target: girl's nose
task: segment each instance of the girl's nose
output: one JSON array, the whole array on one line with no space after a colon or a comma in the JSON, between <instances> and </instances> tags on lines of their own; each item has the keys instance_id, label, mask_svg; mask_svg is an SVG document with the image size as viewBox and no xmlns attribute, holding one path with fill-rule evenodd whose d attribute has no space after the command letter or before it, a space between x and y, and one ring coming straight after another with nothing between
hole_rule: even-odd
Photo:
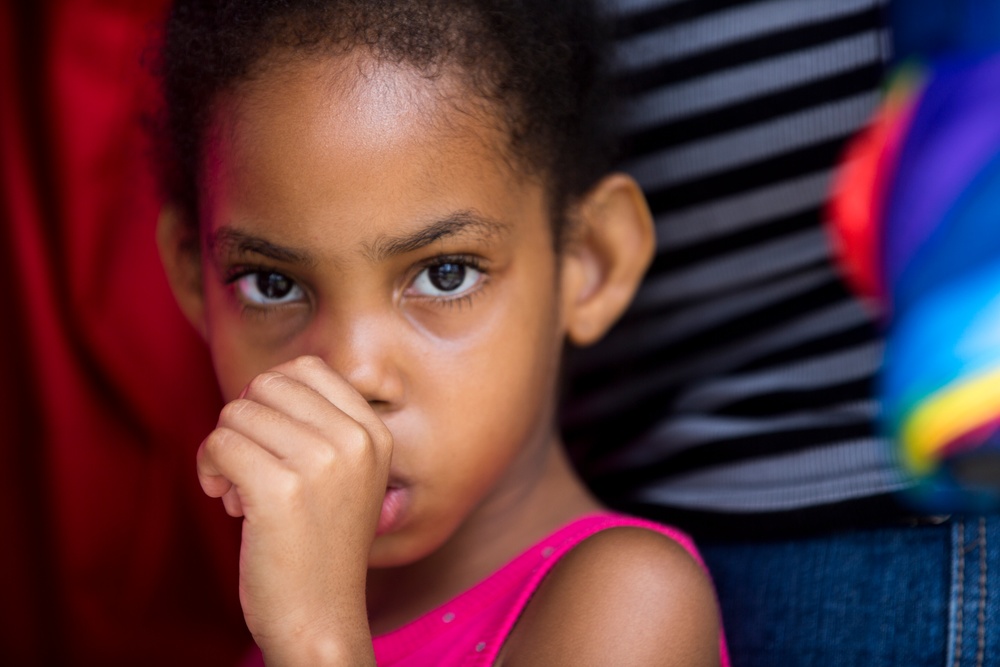
<instances>
[{"instance_id":1,"label":"girl's nose","mask_svg":"<svg viewBox=\"0 0 1000 667\"><path fill-rule=\"evenodd\" d=\"M374 407L382 409L392 409L401 405L404 393L404 383L399 361L399 336L391 319L374 315L348 317L331 314L325 321L318 320L310 338L308 353L318 356L345 379Z\"/></svg>"}]
</instances>

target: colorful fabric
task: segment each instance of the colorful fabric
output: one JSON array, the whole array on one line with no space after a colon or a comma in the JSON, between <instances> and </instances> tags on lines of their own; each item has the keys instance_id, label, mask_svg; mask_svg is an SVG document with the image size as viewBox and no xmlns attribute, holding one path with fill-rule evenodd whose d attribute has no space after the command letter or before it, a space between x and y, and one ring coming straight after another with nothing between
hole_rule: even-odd
<instances>
[{"instance_id":1,"label":"colorful fabric","mask_svg":"<svg viewBox=\"0 0 1000 667\"><path fill-rule=\"evenodd\" d=\"M886 356L880 380L884 427L905 470L922 483L908 496L922 507L936 511L983 510L1000 506L1000 50L987 53L965 53L923 64L920 74L892 87L882 113L849 153L833 208L834 234L846 273L858 290L875 301L887 332Z\"/></svg>"}]
</instances>

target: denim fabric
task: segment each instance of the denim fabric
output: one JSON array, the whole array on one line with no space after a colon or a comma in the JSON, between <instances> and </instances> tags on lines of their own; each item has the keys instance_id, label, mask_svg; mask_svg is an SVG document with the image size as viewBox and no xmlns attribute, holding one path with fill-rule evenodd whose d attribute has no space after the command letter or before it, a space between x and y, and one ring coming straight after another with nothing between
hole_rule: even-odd
<instances>
[{"instance_id":1,"label":"denim fabric","mask_svg":"<svg viewBox=\"0 0 1000 667\"><path fill-rule=\"evenodd\" d=\"M698 544L717 584L734 667L793 667L801 665L896 665L908 667L974 667L1000 664L1000 517L996 516L953 518L938 525L902 526L852 531L805 539L734 543L702 542Z\"/></svg>"}]
</instances>

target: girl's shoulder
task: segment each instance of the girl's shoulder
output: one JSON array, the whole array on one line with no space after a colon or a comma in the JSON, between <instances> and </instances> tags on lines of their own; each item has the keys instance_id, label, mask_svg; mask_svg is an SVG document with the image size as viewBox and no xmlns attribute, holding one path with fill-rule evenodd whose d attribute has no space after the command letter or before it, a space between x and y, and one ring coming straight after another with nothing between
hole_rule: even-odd
<instances>
[{"instance_id":1,"label":"girl's shoulder","mask_svg":"<svg viewBox=\"0 0 1000 667\"><path fill-rule=\"evenodd\" d=\"M713 585L691 540L678 530L640 520L611 515L590 523L554 565L524 609L505 646L499 664L518 665L518 656L530 656L532 664L561 664L724 665L728 662L720 625L720 617Z\"/></svg>"}]
</instances>

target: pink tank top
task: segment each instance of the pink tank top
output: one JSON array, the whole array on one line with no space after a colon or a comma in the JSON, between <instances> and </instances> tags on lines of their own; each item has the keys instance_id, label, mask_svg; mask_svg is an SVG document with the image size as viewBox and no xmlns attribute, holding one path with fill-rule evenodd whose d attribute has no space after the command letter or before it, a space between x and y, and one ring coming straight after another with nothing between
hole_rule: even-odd
<instances>
[{"instance_id":1,"label":"pink tank top","mask_svg":"<svg viewBox=\"0 0 1000 667\"><path fill-rule=\"evenodd\" d=\"M527 603L546 575L570 550L595 533L615 527L637 527L656 531L674 540L705 567L691 539L679 530L648 521L611 513L601 513L580 518L563 527L530 548L478 584L434 610L396 630L372 638L377 664L381 667L439 667L492 665ZM720 660L722 667L730 665L724 634L720 631ZM263 665L258 650L244 666Z\"/></svg>"},{"instance_id":2,"label":"pink tank top","mask_svg":"<svg viewBox=\"0 0 1000 667\"><path fill-rule=\"evenodd\" d=\"M664 534L677 542L700 563L704 565L690 538L678 530L647 521L610 513L583 517L561 528L526 551L477 585L436 609L397 630L374 638L376 660L380 666L421 667L461 665L492 665L527 603L544 578L563 556L586 538L606 529L623 526L646 528ZM723 667L730 665L724 636L720 635L720 656Z\"/></svg>"}]
</instances>

